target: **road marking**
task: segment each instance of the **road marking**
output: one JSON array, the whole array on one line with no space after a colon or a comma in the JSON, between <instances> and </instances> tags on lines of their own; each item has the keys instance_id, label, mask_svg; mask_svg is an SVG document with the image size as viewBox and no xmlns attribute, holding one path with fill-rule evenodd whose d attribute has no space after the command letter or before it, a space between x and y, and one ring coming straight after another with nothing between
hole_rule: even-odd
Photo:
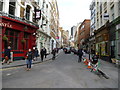
<instances>
[{"instance_id":1,"label":"road marking","mask_svg":"<svg viewBox=\"0 0 120 90\"><path fill-rule=\"evenodd\" d=\"M8 72L7 76L13 75L9 73Z\"/></svg>"},{"instance_id":2,"label":"road marking","mask_svg":"<svg viewBox=\"0 0 120 90\"><path fill-rule=\"evenodd\" d=\"M12 67L10 68L6 68L0 69L0 71L4 71L14 69L19 68L17 67Z\"/></svg>"}]
</instances>

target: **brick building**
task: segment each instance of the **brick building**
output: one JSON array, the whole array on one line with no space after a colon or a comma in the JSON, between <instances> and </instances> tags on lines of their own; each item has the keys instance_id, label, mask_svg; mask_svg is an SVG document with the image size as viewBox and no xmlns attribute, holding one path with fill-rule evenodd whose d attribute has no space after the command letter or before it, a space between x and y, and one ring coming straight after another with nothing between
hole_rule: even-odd
<instances>
[{"instance_id":1,"label":"brick building","mask_svg":"<svg viewBox=\"0 0 120 90\"><path fill-rule=\"evenodd\" d=\"M78 46L79 48L83 48L88 50L88 39L90 35L90 20L89 19L85 19L81 24L78 29Z\"/></svg>"}]
</instances>

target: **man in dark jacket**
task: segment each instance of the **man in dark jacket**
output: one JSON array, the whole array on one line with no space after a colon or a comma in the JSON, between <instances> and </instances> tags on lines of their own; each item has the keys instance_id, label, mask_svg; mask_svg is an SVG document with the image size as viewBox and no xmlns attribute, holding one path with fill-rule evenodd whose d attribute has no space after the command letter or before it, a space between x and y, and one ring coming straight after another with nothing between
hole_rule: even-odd
<instances>
[{"instance_id":1,"label":"man in dark jacket","mask_svg":"<svg viewBox=\"0 0 120 90\"><path fill-rule=\"evenodd\" d=\"M44 46L44 50L43 48L45 59L47 55L47 51L45 47Z\"/></svg>"},{"instance_id":2,"label":"man in dark jacket","mask_svg":"<svg viewBox=\"0 0 120 90\"><path fill-rule=\"evenodd\" d=\"M39 52L37 48L36 47L33 53L35 54L33 54L34 56L34 60L38 61L37 60L38 55L39 57Z\"/></svg>"},{"instance_id":3,"label":"man in dark jacket","mask_svg":"<svg viewBox=\"0 0 120 90\"><path fill-rule=\"evenodd\" d=\"M27 66L27 70L30 70L31 68L33 56L33 54L30 48L29 51L27 53L27 62L26 60Z\"/></svg>"},{"instance_id":4,"label":"man in dark jacket","mask_svg":"<svg viewBox=\"0 0 120 90\"><path fill-rule=\"evenodd\" d=\"M40 52L41 56L41 60L43 63L44 53L44 49L42 48Z\"/></svg>"},{"instance_id":5,"label":"man in dark jacket","mask_svg":"<svg viewBox=\"0 0 120 90\"><path fill-rule=\"evenodd\" d=\"M83 54L82 49L79 49L78 52L79 60L78 58L78 63L82 61L81 60Z\"/></svg>"},{"instance_id":6,"label":"man in dark jacket","mask_svg":"<svg viewBox=\"0 0 120 90\"><path fill-rule=\"evenodd\" d=\"M54 48L52 51L53 56L52 59L53 60L55 60L56 53L56 49Z\"/></svg>"},{"instance_id":7,"label":"man in dark jacket","mask_svg":"<svg viewBox=\"0 0 120 90\"><path fill-rule=\"evenodd\" d=\"M9 61L11 58L11 47L9 45L7 49L5 49L4 54L4 58L5 58L2 63L2 64L6 63L9 64L11 62Z\"/></svg>"}]
</instances>

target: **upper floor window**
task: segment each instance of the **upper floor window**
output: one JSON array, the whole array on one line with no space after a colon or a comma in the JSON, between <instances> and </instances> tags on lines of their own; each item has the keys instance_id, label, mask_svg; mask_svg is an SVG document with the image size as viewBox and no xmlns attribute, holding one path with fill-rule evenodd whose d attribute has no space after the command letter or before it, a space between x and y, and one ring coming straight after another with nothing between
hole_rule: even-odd
<instances>
[{"instance_id":1,"label":"upper floor window","mask_svg":"<svg viewBox=\"0 0 120 90\"><path fill-rule=\"evenodd\" d=\"M14 15L15 15L15 9L16 3L10 0L9 5L9 14Z\"/></svg>"},{"instance_id":2,"label":"upper floor window","mask_svg":"<svg viewBox=\"0 0 120 90\"><path fill-rule=\"evenodd\" d=\"M28 5L27 4L26 13L26 19L29 20L30 18L30 11L31 7Z\"/></svg>"},{"instance_id":3,"label":"upper floor window","mask_svg":"<svg viewBox=\"0 0 120 90\"><path fill-rule=\"evenodd\" d=\"M82 29L86 26L82 25L81 29Z\"/></svg>"},{"instance_id":4,"label":"upper floor window","mask_svg":"<svg viewBox=\"0 0 120 90\"><path fill-rule=\"evenodd\" d=\"M3 9L3 0L0 0L0 11L4 10Z\"/></svg>"},{"instance_id":5,"label":"upper floor window","mask_svg":"<svg viewBox=\"0 0 120 90\"><path fill-rule=\"evenodd\" d=\"M114 6L112 6L111 9L111 19L114 20Z\"/></svg>"}]
</instances>

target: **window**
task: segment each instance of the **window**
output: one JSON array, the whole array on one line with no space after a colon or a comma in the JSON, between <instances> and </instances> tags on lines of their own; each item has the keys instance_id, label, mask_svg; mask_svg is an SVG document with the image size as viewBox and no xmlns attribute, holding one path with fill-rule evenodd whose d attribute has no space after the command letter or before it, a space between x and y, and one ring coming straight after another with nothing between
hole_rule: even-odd
<instances>
[{"instance_id":1,"label":"window","mask_svg":"<svg viewBox=\"0 0 120 90\"><path fill-rule=\"evenodd\" d=\"M46 4L46 8L48 8L48 4Z\"/></svg>"},{"instance_id":2,"label":"window","mask_svg":"<svg viewBox=\"0 0 120 90\"><path fill-rule=\"evenodd\" d=\"M101 24L102 26L102 15L100 16Z\"/></svg>"},{"instance_id":3,"label":"window","mask_svg":"<svg viewBox=\"0 0 120 90\"><path fill-rule=\"evenodd\" d=\"M32 8L28 5L27 4L26 13L26 19L29 20L30 18L30 8Z\"/></svg>"},{"instance_id":4,"label":"window","mask_svg":"<svg viewBox=\"0 0 120 90\"><path fill-rule=\"evenodd\" d=\"M16 3L10 0L9 5L9 14L14 15L15 15L15 5Z\"/></svg>"},{"instance_id":5,"label":"window","mask_svg":"<svg viewBox=\"0 0 120 90\"><path fill-rule=\"evenodd\" d=\"M27 51L28 47L29 42L28 44L29 38L29 33L26 33L25 31L24 36L25 40L26 40L25 48Z\"/></svg>"},{"instance_id":6,"label":"window","mask_svg":"<svg viewBox=\"0 0 120 90\"><path fill-rule=\"evenodd\" d=\"M13 50L17 50L18 48L18 42L19 32L12 29L6 29L5 33L8 38L10 46L11 46Z\"/></svg>"},{"instance_id":7,"label":"window","mask_svg":"<svg viewBox=\"0 0 120 90\"><path fill-rule=\"evenodd\" d=\"M108 9L107 8L107 2L105 2L104 5L104 10Z\"/></svg>"},{"instance_id":8,"label":"window","mask_svg":"<svg viewBox=\"0 0 120 90\"><path fill-rule=\"evenodd\" d=\"M114 6L112 6L111 9L111 19L114 20Z\"/></svg>"},{"instance_id":9,"label":"window","mask_svg":"<svg viewBox=\"0 0 120 90\"><path fill-rule=\"evenodd\" d=\"M4 1L0 0L0 11L4 10L3 9L3 2Z\"/></svg>"},{"instance_id":10,"label":"window","mask_svg":"<svg viewBox=\"0 0 120 90\"><path fill-rule=\"evenodd\" d=\"M86 26L82 25L81 29L82 29Z\"/></svg>"}]
</instances>

